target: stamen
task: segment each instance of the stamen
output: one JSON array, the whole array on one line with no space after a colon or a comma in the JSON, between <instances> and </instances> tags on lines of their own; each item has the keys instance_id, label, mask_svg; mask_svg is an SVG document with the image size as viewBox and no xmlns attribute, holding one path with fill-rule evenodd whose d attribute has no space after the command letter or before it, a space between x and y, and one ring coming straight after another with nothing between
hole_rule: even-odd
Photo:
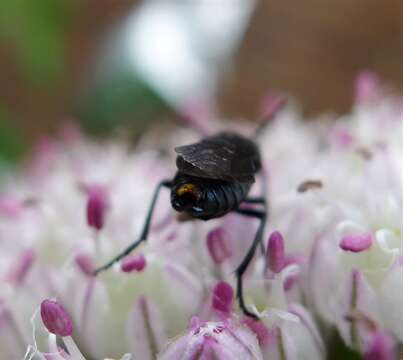
<instances>
[{"instance_id":1,"label":"stamen","mask_svg":"<svg viewBox=\"0 0 403 360\"><path fill-rule=\"evenodd\" d=\"M43 322L45 326L49 332L62 337L71 336L73 331L73 327L72 320L70 316L63 306L57 302L52 300L44 300L41 304L41 317Z\"/></svg>"},{"instance_id":2,"label":"stamen","mask_svg":"<svg viewBox=\"0 0 403 360\"><path fill-rule=\"evenodd\" d=\"M143 254L138 254L140 255L133 256L129 256L124 259L121 264L121 270L124 272L129 273L134 271L141 272L146 266L146 259Z\"/></svg>"},{"instance_id":3,"label":"stamen","mask_svg":"<svg viewBox=\"0 0 403 360\"><path fill-rule=\"evenodd\" d=\"M229 243L229 236L227 232L222 228L217 228L209 232L207 236L207 247L210 255L213 260L216 264L220 264L232 256L232 252Z\"/></svg>"},{"instance_id":4,"label":"stamen","mask_svg":"<svg viewBox=\"0 0 403 360\"><path fill-rule=\"evenodd\" d=\"M342 250L356 253L361 252L366 250L371 246L373 242L373 238L371 233L363 233L361 234L352 234L344 236L341 241L339 245Z\"/></svg>"},{"instance_id":5,"label":"stamen","mask_svg":"<svg viewBox=\"0 0 403 360\"><path fill-rule=\"evenodd\" d=\"M364 313L358 309L357 308L353 308L344 316L345 320L351 322L351 323L355 322L359 322L366 327L369 331L374 332L378 331L378 325L374 320Z\"/></svg>"},{"instance_id":6,"label":"stamen","mask_svg":"<svg viewBox=\"0 0 403 360\"><path fill-rule=\"evenodd\" d=\"M230 284L223 281L217 283L213 290L212 303L212 307L216 310L223 313L228 314L231 312L233 301L234 296L234 292Z\"/></svg>"},{"instance_id":7,"label":"stamen","mask_svg":"<svg viewBox=\"0 0 403 360\"><path fill-rule=\"evenodd\" d=\"M91 256L85 253L78 253L75 257L74 261L84 275L92 277L94 273L95 267L93 260Z\"/></svg>"},{"instance_id":8,"label":"stamen","mask_svg":"<svg viewBox=\"0 0 403 360\"><path fill-rule=\"evenodd\" d=\"M99 231L103 228L105 220L105 215L108 205L105 189L99 186L94 185L88 188L87 211L87 222L89 226L94 228Z\"/></svg>"},{"instance_id":9,"label":"stamen","mask_svg":"<svg viewBox=\"0 0 403 360\"><path fill-rule=\"evenodd\" d=\"M279 273L283 269L285 264L284 247L284 243L283 236L278 231L274 231L269 238L267 251L266 255L268 266L271 271L275 273Z\"/></svg>"},{"instance_id":10,"label":"stamen","mask_svg":"<svg viewBox=\"0 0 403 360\"><path fill-rule=\"evenodd\" d=\"M32 249L25 249L20 255L17 261L14 265L10 270L8 274L7 279L12 283L17 285L21 285L24 281L35 260L35 251Z\"/></svg>"}]
</instances>

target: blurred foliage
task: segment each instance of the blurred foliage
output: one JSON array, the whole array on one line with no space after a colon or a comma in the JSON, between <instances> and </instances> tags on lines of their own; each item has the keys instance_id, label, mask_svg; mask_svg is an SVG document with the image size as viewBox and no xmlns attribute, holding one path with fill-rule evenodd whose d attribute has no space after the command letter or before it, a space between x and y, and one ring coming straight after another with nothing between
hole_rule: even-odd
<instances>
[{"instance_id":1,"label":"blurred foliage","mask_svg":"<svg viewBox=\"0 0 403 360\"><path fill-rule=\"evenodd\" d=\"M92 89L86 94L80 97L77 113L78 118L83 122L84 128L88 131L100 134L108 134L117 126L129 129L133 134L137 134L149 126L154 120L158 121L162 120L162 115L170 112L168 105L131 70L123 66L117 71L113 71L105 78L98 81Z\"/></svg>"},{"instance_id":2,"label":"blurred foliage","mask_svg":"<svg viewBox=\"0 0 403 360\"><path fill-rule=\"evenodd\" d=\"M16 160L24 153L25 149L24 143L21 137L16 130L15 130L9 125L11 122L11 117L5 109L0 105L0 163L8 162L12 162Z\"/></svg>"},{"instance_id":3,"label":"blurred foliage","mask_svg":"<svg viewBox=\"0 0 403 360\"><path fill-rule=\"evenodd\" d=\"M347 347L344 342L341 338L337 331L334 331L333 335L330 339L330 341L327 347L328 349L328 357L327 355L328 360L363 360L362 355L356 351L353 350Z\"/></svg>"},{"instance_id":4,"label":"blurred foliage","mask_svg":"<svg viewBox=\"0 0 403 360\"><path fill-rule=\"evenodd\" d=\"M51 83L57 80L63 73L65 33L68 24L71 17L71 1L67 0L0 0L0 37L8 43L13 44L19 60L24 70L31 81L42 84Z\"/></svg>"}]
</instances>

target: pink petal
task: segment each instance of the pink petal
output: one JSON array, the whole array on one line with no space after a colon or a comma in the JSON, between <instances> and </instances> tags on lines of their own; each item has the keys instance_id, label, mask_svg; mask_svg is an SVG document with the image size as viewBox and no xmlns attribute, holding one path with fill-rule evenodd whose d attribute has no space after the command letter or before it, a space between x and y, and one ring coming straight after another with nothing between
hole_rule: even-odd
<instances>
[{"instance_id":1,"label":"pink petal","mask_svg":"<svg viewBox=\"0 0 403 360\"><path fill-rule=\"evenodd\" d=\"M364 353L364 360L392 360L396 359L395 345L391 337L383 332L379 331L374 334L374 335L371 341L368 345Z\"/></svg>"},{"instance_id":2,"label":"pink petal","mask_svg":"<svg viewBox=\"0 0 403 360\"><path fill-rule=\"evenodd\" d=\"M17 285L21 285L24 281L35 260L35 251L32 249L23 250L16 262L10 270L6 278L11 282Z\"/></svg>"},{"instance_id":3,"label":"pink petal","mask_svg":"<svg viewBox=\"0 0 403 360\"><path fill-rule=\"evenodd\" d=\"M213 260L216 264L220 264L227 259L231 257L232 253L230 246L230 241L228 233L222 228L217 228L211 231L210 231L207 237L207 246L209 253Z\"/></svg>"},{"instance_id":4,"label":"pink petal","mask_svg":"<svg viewBox=\"0 0 403 360\"><path fill-rule=\"evenodd\" d=\"M250 317L246 316L243 320L242 322L249 327L249 329L253 331L256 335L258 339L260 347L265 347L270 341L271 335L269 330L265 324L260 320L256 320Z\"/></svg>"},{"instance_id":5,"label":"pink petal","mask_svg":"<svg viewBox=\"0 0 403 360\"><path fill-rule=\"evenodd\" d=\"M0 216L5 216L11 218L15 218L19 216L23 211L23 207L21 203L11 198L3 197L4 198L0 198Z\"/></svg>"}]
</instances>

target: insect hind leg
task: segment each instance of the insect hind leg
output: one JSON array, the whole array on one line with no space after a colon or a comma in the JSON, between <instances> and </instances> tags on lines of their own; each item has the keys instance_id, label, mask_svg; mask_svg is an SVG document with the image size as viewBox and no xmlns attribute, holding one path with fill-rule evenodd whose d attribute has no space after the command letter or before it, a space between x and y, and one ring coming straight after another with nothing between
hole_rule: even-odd
<instances>
[{"instance_id":1,"label":"insect hind leg","mask_svg":"<svg viewBox=\"0 0 403 360\"><path fill-rule=\"evenodd\" d=\"M108 269L114 265L114 264L122 259L132 252L135 249L143 242L147 240L148 235L150 227L152 217L159 193L162 187L171 188L171 180L162 180L157 186L154 193L146 218L140 238L131 244L125 249L120 253L104 265L99 267L94 271L94 275L98 275L99 273Z\"/></svg>"},{"instance_id":2,"label":"insect hind leg","mask_svg":"<svg viewBox=\"0 0 403 360\"><path fill-rule=\"evenodd\" d=\"M253 258L257 247L259 243L263 244L262 239L265 226L266 222L266 213L265 211L250 209L237 209L236 212L242 215L259 219L260 221L255 237L248 251L240 264L235 271L237 279L237 287L236 294L239 302L239 306L245 315L255 318L257 318L256 314L253 313L247 309L244 298L243 289L243 276Z\"/></svg>"}]
</instances>

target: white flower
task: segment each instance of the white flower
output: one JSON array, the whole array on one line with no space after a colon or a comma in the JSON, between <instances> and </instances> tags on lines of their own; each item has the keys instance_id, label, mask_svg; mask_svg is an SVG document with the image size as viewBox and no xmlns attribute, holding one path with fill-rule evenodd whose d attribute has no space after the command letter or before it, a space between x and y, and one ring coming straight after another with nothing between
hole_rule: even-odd
<instances>
[{"instance_id":1,"label":"white flower","mask_svg":"<svg viewBox=\"0 0 403 360\"><path fill-rule=\"evenodd\" d=\"M403 124L401 116L400 100L383 96L381 89L372 87L371 96L361 98L350 115L339 120L333 127L339 134L330 139L328 146L318 156L315 178L322 180L323 188L304 198L315 210L326 217L326 221L314 220L315 228L310 224L313 242L306 282L306 292L321 317L329 324L337 327L344 341L364 354L368 349L368 338L381 329L394 337L394 341L402 342L400 309L403 302L403 297L400 293L403 284L399 275L401 264L400 257L403 253ZM366 73L358 82L372 81Z\"/></svg>"},{"instance_id":2,"label":"white flower","mask_svg":"<svg viewBox=\"0 0 403 360\"><path fill-rule=\"evenodd\" d=\"M237 325L246 321L233 298L236 283L234 273L255 235L256 223L235 214L206 222L178 222L170 206L168 193L163 193L158 203L149 240L134 253L112 269L96 277L92 275L94 268L108 260L136 238L141 230L147 208L155 186L161 179L173 177L175 160L172 150L163 158L156 148L150 151L146 139L132 152L122 143L114 142L94 143L81 136L44 143L36 153L32 162L3 187L0 205L0 270L5 280L1 292L1 315L5 320L0 323L0 356L7 358L40 358L49 353L56 358L79 355L88 359L118 358L129 359L132 355L143 360L152 359L173 339L185 331L193 315L197 314L203 323L230 321ZM266 264L262 257L257 256L244 278L249 307L254 305L269 318L262 326L285 337L283 346L287 351L300 346L304 354L313 353L311 359L320 358L322 349L318 349L317 340L305 322L306 310L301 311L304 321L299 321L299 315L293 315L284 287L286 280L289 287L297 288L298 276L287 268L295 269L295 260L284 259L285 269L271 279L264 278ZM70 318L73 330L69 336L53 331L44 317L39 315L39 306L47 298L63 307L62 319ZM256 345L255 335L244 325L239 325L242 333L258 359L262 356ZM188 131L180 130L185 141L195 136ZM166 144L173 145L175 133L166 135Z\"/></svg>"}]
</instances>

